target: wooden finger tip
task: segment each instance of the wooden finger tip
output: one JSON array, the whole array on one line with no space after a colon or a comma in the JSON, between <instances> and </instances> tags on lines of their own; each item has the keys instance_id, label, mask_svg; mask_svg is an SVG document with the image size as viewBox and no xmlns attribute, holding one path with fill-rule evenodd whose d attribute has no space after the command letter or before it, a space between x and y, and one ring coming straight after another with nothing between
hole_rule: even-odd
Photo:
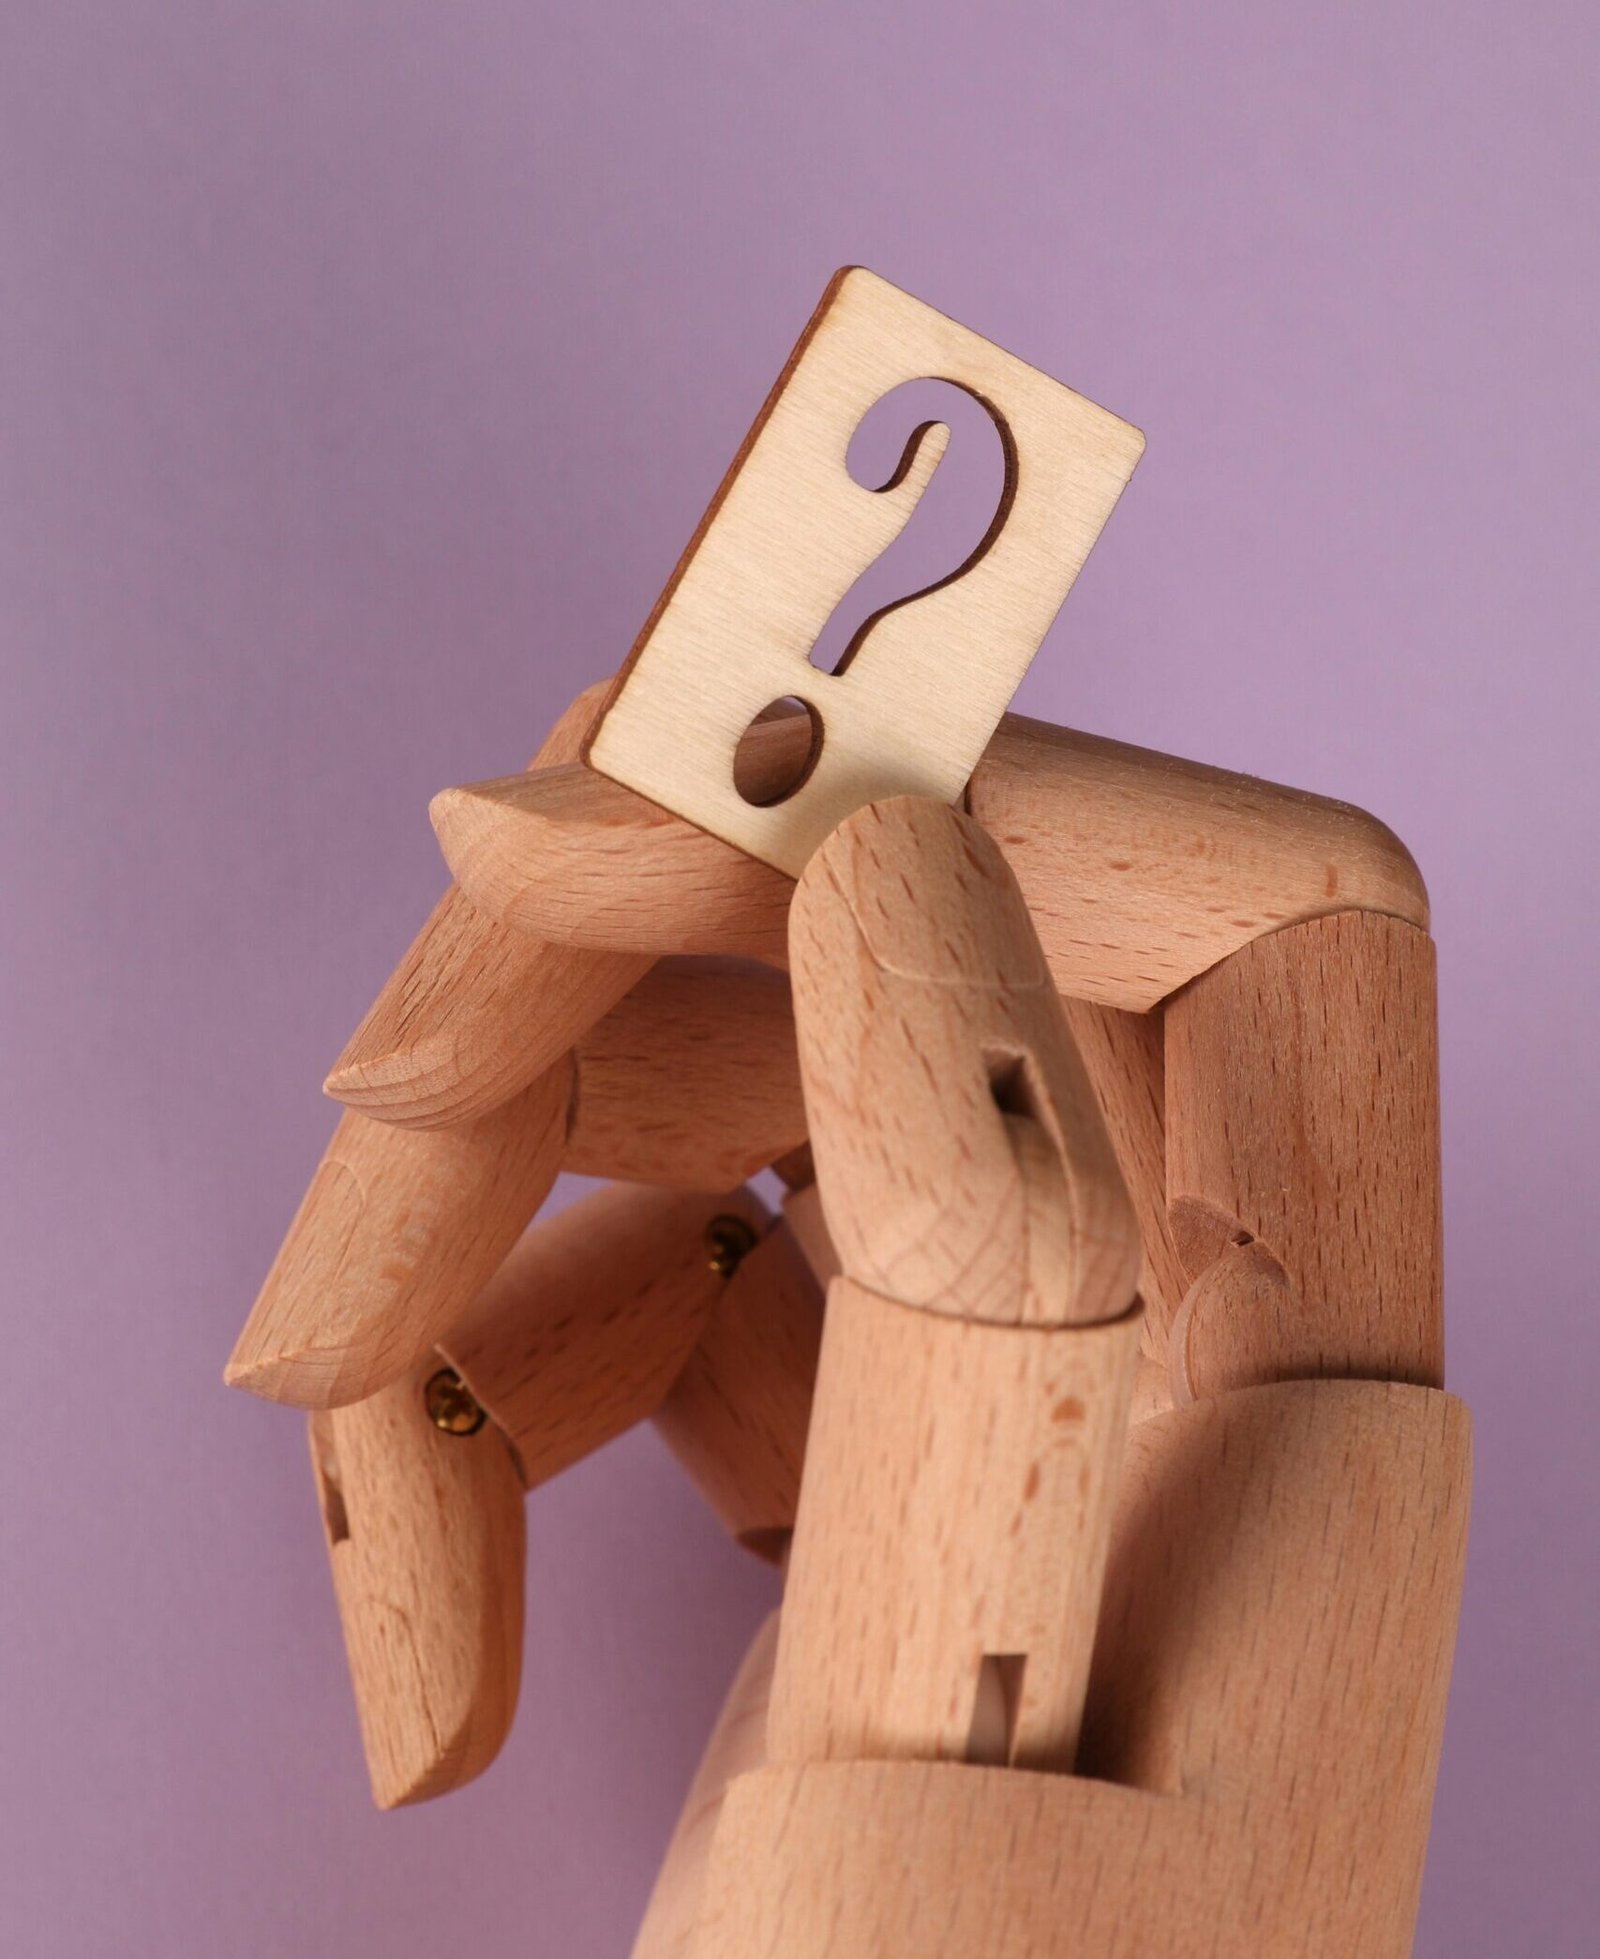
<instances>
[{"instance_id":1,"label":"wooden finger tip","mask_svg":"<svg viewBox=\"0 0 1600 1959\"><path fill-rule=\"evenodd\" d=\"M997 844L974 818L953 805L928 797L899 794L863 806L842 821L816 853L800 879L792 911L800 931L816 939L833 937L842 921L829 924L829 914L846 913L870 958L886 971L908 978L962 979L977 984L1043 984L1048 972L1021 894ZM970 915L972 929L953 933L950 920Z\"/></svg>"},{"instance_id":2,"label":"wooden finger tip","mask_svg":"<svg viewBox=\"0 0 1600 1959\"><path fill-rule=\"evenodd\" d=\"M314 1414L308 1426L311 1459L373 1800L384 1811L445 1794L482 1773L498 1752L515 1710L520 1669L525 1541L521 1484L503 1437L491 1426L445 1430L426 1398L437 1355L384 1392L334 1414Z\"/></svg>"},{"instance_id":3,"label":"wooden finger tip","mask_svg":"<svg viewBox=\"0 0 1600 1959\"><path fill-rule=\"evenodd\" d=\"M515 1709L508 1705L495 1733L483 1732L475 1710L469 1712L457 1731L438 1737L426 1724L404 1752L397 1751L393 1738L388 1738L382 1752L367 1751L367 1767L373 1805L383 1814L448 1795L479 1777L491 1766L505 1740Z\"/></svg>"},{"instance_id":4,"label":"wooden finger tip","mask_svg":"<svg viewBox=\"0 0 1600 1959\"><path fill-rule=\"evenodd\" d=\"M487 1092L481 1090L461 1062L458 1039L446 1028L432 1036L414 1037L403 1048L392 1041L368 1041L360 1028L323 1081L322 1094L344 1107L396 1127L438 1128L460 1123L488 1112L507 1097L503 1070L479 1070L493 1077Z\"/></svg>"},{"instance_id":5,"label":"wooden finger tip","mask_svg":"<svg viewBox=\"0 0 1600 1959\"><path fill-rule=\"evenodd\" d=\"M343 1332L330 1322L314 1323L304 1314L304 1298L269 1279L225 1366L224 1383L267 1400L311 1412L330 1410L364 1400L391 1384L416 1357L397 1341L385 1315L371 1312L363 1323Z\"/></svg>"},{"instance_id":6,"label":"wooden finger tip","mask_svg":"<svg viewBox=\"0 0 1600 1959\"><path fill-rule=\"evenodd\" d=\"M456 842L471 844L502 825L519 792L527 792L530 778L527 773L448 787L436 793L429 803L429 820L446 851Z\"/></svg>"},{"instance_id":7,"label":"wooden finger tip","mask_svg":"<svg viewBox=\"0 0 1600 1959\"><path fill-rule=\"evenodd\" d=\"M380 1373L352 1363L356 1357L343 1350L278 1345L247 1326L224 1369L224 1384L269 1401L309 1411L326 1410L362 1399L387 1383Z\"/></svg>"},{"instance_id":8,"label":"wooden finger tip","mask_svg":"<svg viewBox=\"0 0 1600 1959\"><path fill-rule=\"evenodd\" d=\"M381 1111L387 1104L382 1091L402 1063L415 1058L402 1056L393 1050L373 1051L365 1048L359 1029L322 1082L323 1094L346 1107Z\"/></svg>"}]
</instances>

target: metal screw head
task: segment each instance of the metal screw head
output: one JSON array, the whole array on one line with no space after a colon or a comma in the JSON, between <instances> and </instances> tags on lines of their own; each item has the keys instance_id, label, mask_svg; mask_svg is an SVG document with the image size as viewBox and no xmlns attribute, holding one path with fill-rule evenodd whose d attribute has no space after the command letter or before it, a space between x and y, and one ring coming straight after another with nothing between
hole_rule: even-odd
<instances>
[{"instance_id":1,"label":"metal screw head","mask_svg":"<svg viewBox=\"0 0 1600 1959\"><path fill-rule=\"evenodd\" d=\"M730 1277L736 1272L745 1257L757 1243L757 1234L751 1225L738 1215L722 1214L713 1218L706 1227L705 1242L710 1269L721 1276Z\"/></svg>"},{"instance_id":2,"label":"metal screw head","mask_svg":"<svg viewBox=\"0 0 1600 1959\"><path fill-rule=\"evenodd\" d=\"M447 1366L439 1370L428 1379L424 1392L424 1405L430 1420L441 1431L454 1436L471 1436L481 1430L487 1419L486 1410L478 1402L456 1370Z\"/></svg>"}]
</instances>

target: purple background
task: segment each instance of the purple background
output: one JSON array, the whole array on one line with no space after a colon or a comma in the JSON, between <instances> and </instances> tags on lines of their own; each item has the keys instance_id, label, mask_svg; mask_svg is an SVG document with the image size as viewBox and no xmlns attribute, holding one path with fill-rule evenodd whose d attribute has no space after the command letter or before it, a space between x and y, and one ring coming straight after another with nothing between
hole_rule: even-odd
<instances>
[{"instance_id":1,"label":"purple background","mask_svg":"<svg viewBox=\"0 0 1600 1959\"><path fill-rule=\"evenodd\" d=\"M1594 1923L1597 1570L1593 1272L1595 829L1597 14L1587 1L1293 9L1278 5L537 6L357 0L11 0L0 12L0 605L5 681L6 1384L0 1947L24 1954L531 1953L577 1959L625 1951L714 1703L772 1587L719 1537L648 1434L632 1436L531 1503L527 1683L503 1760L468 1792L387 1820L369 1809L298 1419L220 1388L220 1366L332 1121L316 1084L442 882L423 807L436 787L517 768L562 702L621 657L829 272L861 260L1143 425L1150 452L1020 696L1029 712L1346 796L1379 810L1411 843L1432 886L1442 963L1451 1380L1476 1411L1479 1457L1471 1569L1419 1946L1428 1955L1591 1952Z\"/></svg>"}]
</instances>

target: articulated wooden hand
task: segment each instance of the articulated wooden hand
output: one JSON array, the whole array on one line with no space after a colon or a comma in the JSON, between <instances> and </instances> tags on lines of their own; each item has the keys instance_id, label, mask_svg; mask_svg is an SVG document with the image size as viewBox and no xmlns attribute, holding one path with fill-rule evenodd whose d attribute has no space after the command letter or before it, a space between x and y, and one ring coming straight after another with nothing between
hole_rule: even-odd
<instances>
[{"instance_id":1,"label":"articulated wooden hand","mask_svg":"<svg viewBox=\"0 0 1600 1959\"><path fill-rule=\"evenodd\" d=\"M1176 1243L1167 1203L1163 1005L1261 940L1303 923L1308 947L1337 931L1376 981L1387 969L1404 992L1405 1039L1418 1034L1422 1161L1430 1146L1432 976L1426 892L1408 851L1386 826L1349 805L1007 714L974 775L965 800L1014 871L1114 1142L1143 1236L1147 1356L1164 1376L1168 1329L1195 1275ZM785 961L791 879L577 763L451 791L434 800L434 824L461 889L485 915L543 940L586 951L728 954ZM741 753L750 793L758 799L791 778L810 734L803 716L755 728ZM1385 1025L1371 984L1362 1009L1329 1001L1357 1060ZM1282 988L1270 1011L1272 1055L1291 1036ZM1398 1378L1438 1379L1434 1372L1402 1365ZM1152 1379L1141 1386L1141 1406L1164 1393ZM1353 1373L1384 1371L1363 1354ZM1395 1113L1384 1134L1392 1143L1403 1119Z\"/></svg>"},{"instance_id":2,"label":"articulated wooden hand","mask_svg":"<svg viewBox=\"0 0 1600 1959\"><path fill-rule=\"evenodd\" d=\"M311 1416L313 1457L374 1795L382 1808L441 1793L476 1775L493 1759L514 1714L520 1665L523 1585L523 1495L645 1418L654 1419L664 1439L733 1535L762 1557L778 1557L793 1525L821 1328L821 1292L785 1226L745 1189L715 1197L621 1183L605 1186L528 1231L463 1318L426 1359L373 1397Z\"/></svg>"},{"instance_id":3,"label":"articulated wooden hand","mask_svg":"<svg viewBox=\"0 0 1600 1959\"><path fill-rule=\"evenodd\" d=\"M740 1181L803 1143L805 1127L786 976L745 959L688 960L548 945L486 919L454 888L440 904L329 1079L331 1091L350 1102L229 1364L231 1382L314 1410L313 1453L375 1794L384 1807L457 1786L492 1760L515 1706L522 1599L521 1493L649 1415L735 1536L776 1557L792 1522L820 1325L820 1291L790 1237ZM560 1169L625 1180L522 1234ZM540 766L559 765L593 716L594 689L576 702L541 752Z\"/></svg>"},{"instance_id":4,"label":"articulated wooden hand","mask_svg":"<svg viewBox=\"0 0 1600 1959\"><path fill-rule=\"evenodd\" d=\"M793 881L564 757L560 730L530 775L440 797L435 822L458 879L329 1081L351 1105L240 1343L230 1378L316 1410L312 1445L376 1794L386 1805L452 1788L491 1760L513 1710L520 1617L521 1492L649 1414L739 1537L775 1556L793 1527L821 1319L805 1260L840 1278L783 1634L751 1657L670 1856L639 1954L1005 1952L1111 1949L1117 1926L1159 1951L1405 1950L1426 1827L1465 1522L1466 1424L1440 1380L1431 954L1421 882L1388 831L1342 806L1006 717L968 792L971 819L920 803L855 816L816 859L794 920L795 980L827 1009L801 1013L811 1111L803 1106L786 963ZM1005 1491L919 1420L958 1391L1013 1398L1020 1449L1042 1375L986 1363L1046 1337L1101 1356L1066 1402L1109 1412L1127 1392L1131 1234L1103 1144L1073 1157L1085 1103L1070 1042L1044 1067L1019 998L1067 1017L1138 1219L1144 1348L1120 1493L1113 1472L1120 1420L1066 1424L1086 1471L1078 1510L1041 1445L1039 1517L992 1588L970 1585L1009 1528L962 1490ZM828 955L822 924L879 829L905 860L899 886L877 865L848 931L882 891L911 890L901 928L950 913L965 861L1015 873L1050 982L1009 999L974 1075L937 1028L953 997L913 961ZM785 1225L734 1186L810 1131L821 1182L796 1163ZM518 1237L562 1165L627 1180ZM839 1587L888 1574L914 1629L839 1611ZM755 731L752 766L781 780L796 737L781 719ZM941 1944L883 1866L938 1881ZM908 1505L949 1555L926 1563L927 1535L892 1541ZM885 1041L883 1027L920 1028L935 1050ZM895 1424L887 1382L921 1381ZM861 1651L841 1653L839 1624L867 1628ZM892 1482L924 1458L945 1473Z\"/></svg>"},{"instance_id":5,"label":"articulated wooden hand","mask_svg":"<svg viewBox=\"0 0 1600 1959\"><path fill-rule=\"evenodd\" d=\"M1070 1768L1075 1755L1140 1332L1138 1229L1106 1130L1016 882L995 845L973 818L928 800L897 799L856 812L820 848L801 878L790 929L801 1061L820 1196L842 1271L832 1283L804 1488L786 1592L769 1729L773 1760L940 1758Z\"/></svg>"},{"instance_id":6,"label":"articulated wooden hand","mask_svg":"<svg viewBox=\"0 0 1600 1959\"><path fill-rule=\"evenodd\" d=\"M1113 1342L1127 1322L1072 1310L1074 1272L1115 1269L1071 1250L1107 1239L1096 1150L1063 1151L1065 1096L1008 998L1028 967L1021 934L963 931L964 884L996 889L999 855L983 834L947 810L893 802L849 818L808 867L790 918L798 1030L820 1194L846 1274L833 1282L785 1607L736 1682L657 1888L634 1958L1047 1959L1066 1954L1404 1954L1415 1916L1460 1590L1470 1472L1468 1417L1442 1392L1431 944L1420 929L1382 913L1341 912L1267 934L1189 985L1166 1008L1166 1157L1171 1239L1192 1281L1171 1327L1157 1327L1177 1408L1152 1395L1128 1434L1120 1489L1114 1478L1127 1378ZM1039 1204L1032 1176L1054 1147L1078 1206ZM1103 1316L1126 1293L1089 1289Z\"/></svg>"},{"instance_id":7,"label":"articulated wooden hand","mask_svg":"<svg viewBox=\"0 0 1600 1959\"><path fill-rule=\"evenodd\" d=\"M656 964L655 949L611 953L545 943L483 917L457 888L443 899L329 1077L328 1091L349 1106L236 1347L227 1371L229 1383L306 1408L335 1406L366 1398L416 1364L464 1311L507 1254L562 1169L700 1191L724 1190L799 1143L805 1134L784 977L749 961ZM596 706L592 689L575 702L543 748L537 774L573 751Z\"/></svg>"},{"instance_id":8,"label":"articulated wooden hand","mask_svg":"<svg viewBox=\"0 0 1600 1959\"><path fill-rule=\"evenodd\" d=\"M648 1416L733 1534L763 1557L792 1550L781 1625L759 1639L710 1746L640 1936L636 1959L1047 1959L1058 1954L1402 1954L1410 1942L1449 1668L1467 1508L1467 1420L1442 1388L1434 976L1423 886L1399 840L1359 810L1002 713L1136 465L1144 439L1121 419L858 267L834 277L616 681L576 700L524 775L443 793L433 819L456 879L327 1080L344 1113L229 1363L229 1381L310 1411L312 1457L375 1796L386 1807L454 1788L491 1761L513 1712L520 1655L524 1492ZM862 623L832 673L811 663L832 613L912 518L947 435L925 421L876 488L847 467L852 434L902 383L937 375L986 412L1005 460L1001 498L979 544L946 576ZM561 1168L619 1181L530 1227ZM772 1163L792 1189L777 1223L742 1181Z\"/></svg>"}]
</instances>

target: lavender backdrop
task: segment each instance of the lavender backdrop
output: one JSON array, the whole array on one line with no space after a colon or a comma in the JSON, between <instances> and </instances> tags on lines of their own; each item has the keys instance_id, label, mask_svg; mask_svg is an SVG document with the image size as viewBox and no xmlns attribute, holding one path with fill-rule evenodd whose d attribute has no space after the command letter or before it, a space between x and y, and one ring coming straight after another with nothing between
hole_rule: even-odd
<instances>
[{"instance_id":1,"label":"lavender backdrop","mask_svg":"<svg viewBox=\"0 0 1600 1959\"><path fill-rule=\"evenodd\" d=\"M20 1954L532 1953L578 1959L624 1952L713 1705L771 1587L718 1538L649 1436L632 1437L533 1503L526 1691L514 1740L486 1780L443 1803L384 1820L369 1811L298 1420L221 1390L221 1362L332 1121L316 1083L441 883L424 803L437 786L518 767L553 712L622 654L833 266L862 260L1142 424L1150 453L1022 693L1026 710L1363 801L1410 840L1432 885L1442 966L1452 1383L1475 1407L1480 1453L1470 1580L1419 1948L1432 1956L1593 1951L1597 1443L1593 1277L1595 822L1597 16L1586 0L1369 6L751 5L11 0L0 12L0 622L5 681L6 1381L0 1946Z\"/></svg>"}]
</instances>

